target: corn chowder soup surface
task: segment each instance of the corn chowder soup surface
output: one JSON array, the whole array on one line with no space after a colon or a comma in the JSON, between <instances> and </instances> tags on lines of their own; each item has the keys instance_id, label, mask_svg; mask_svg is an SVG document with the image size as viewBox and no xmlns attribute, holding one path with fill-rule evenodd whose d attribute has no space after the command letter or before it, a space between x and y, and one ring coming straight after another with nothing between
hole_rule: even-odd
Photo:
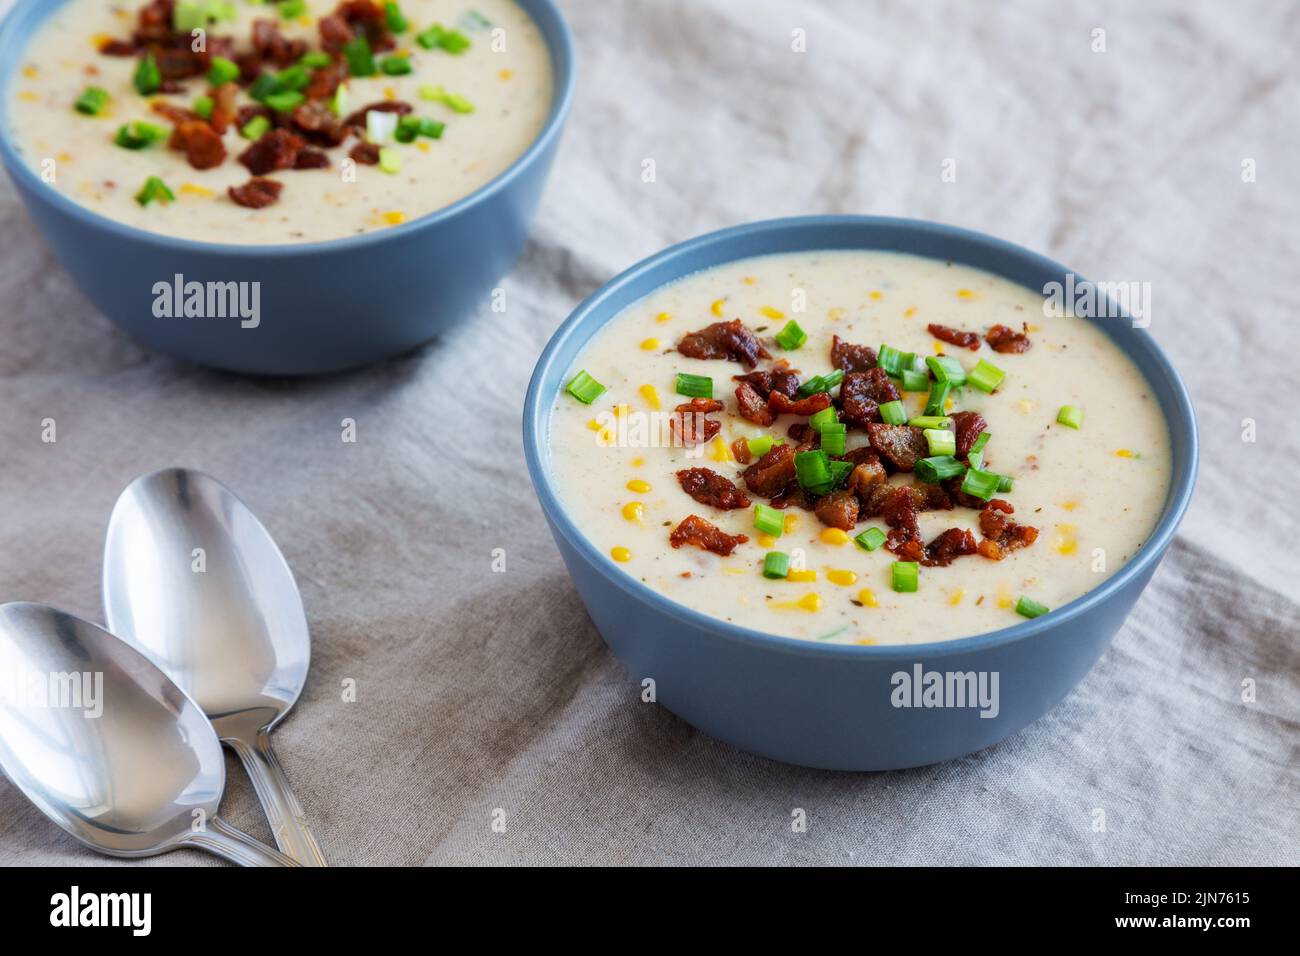
<instances>
[{"instance_id":1,"label":"corn chowder soup surface","mask_svg":"<svg viewBox=\"0 0 1300 956\"><path fill-rule=\"evenodd\" d=\"M1169 480L1170 452L1166 423L1146 380L1105 334L1078 318L1047 318L1040 295L980 269L893 253L835 251L758 257L717 267L663 287L614 318L585 348L564 382L584 371L606 388L588 405L564 391L555 398L550 425L551 464L563 505L584 533L618 568L678 603L726 621L773 634L835 643L908 644L970 636L1010 626L1036 613L1035 605L1057 608L1097 586L1130 559L1148 537L1163 506ZM917 564L915 592L895 591L893 541L869 551L854 540L871 529L885 539L894 511L862 518L846 533L796 504L777 512L779 537L756 529L755 506L771 504L749 488L733 442L772 436L797 447L788 430L810 418L784 413L766 428L738 415L735 376L752 371L735 360L690 358L676 349L686 334L736 318L753 331L772 359L759 359L754 370L773 369L782 358L806 380L832 373L832 336L876 350L883 344L922 357L948 355L970 371L981 358L1006 374L991 394L965 383L944 401L948 413L976 411L990 437L982 453L982 472L1013 478L1012 490L989 495L1013 505L1015 514L993 516L1039 529L1036 541L1004 539L1005 549L984 543L983 500L968 498L968 506L918 511L914 558L932 549L915 550L945 532L1002 558L965 552L946 566ZM677 373L706 376L725 408L706 415L722 425L718 434L695 446L645 447L663 427L640 427L657 411L659 423L689 397L674 391ZM749 506L722 511L687 494L677 472L707 467L749 498ZM690 515L748 540L724 556L690 543L671 547L670 534ZM994 352L984 335L997 324L1028 336L1032 347L1018 354ZM927 328L930 322L979 334L975 351L939 340ZM872 457L867 431L847 428L846 454ZM923 414L930 391L903 391L900 397L909 419ZM807 340L791 351L773 340L794 318ZM764 577L765 557L775 551L789 559L786 577ZM919 482L914 473L894 471L882 496ZM1064 405L1084 416L1079 429L1057 423Z\"/></svg>"},{"instance_id":2,"label":"corn chowder soup surface","mask_svg":"<svg viewBox=\"0 0 1300 956\"><path fill-rule=\"evenodd\" d=\"M413 132L417 118L432 121L407 142L397 141L392 127L367 130L364 119L341 144L308 140L305 147L326 153L322 168L277 168L259 174L237 159L265 128L235 120L219 137L227 156L216 166L195 169L183 149L169 147L176 120L156 109L193 111L199 98L214 96L208 71L213 55L245 63L253 48L254 21L273 23L291 54L265 58L260 72L285 79L279 101L270 80L255 100L249 70L238 82L237 107L277 115L266 103L288 107L273 124L301 134L292 121L300 84L292 79L300 50L311 54L306 69L309 77L325 62L321 22L340 10L339 0L289 0L281 3L226 0L220 4L71 0L46 22L31 42L9 89L11 131L18 151L52 185L79 204L119 222L169 236L239 245L325 241L380 229L423 216L461 199L506 170L538 137L552 104L552 75L548 49L531 17L511 0L402 0L398 5L352 0L347 6L353 35L365 35L364 16L372 5L392 42L380 41L369 51L375 75L355 75L348 56L338 49L331 58L343 76L344 94L320 99L339 121L373 103L409 104ZM188 32L111 56L99 51L106 42L130 43L143 11L160 11L172 26L196 8L220 15L206 24L211 47L202 74L176 79L177 91L140 94L135 81L145 54L187 44ZM281 190L264 209L241 206L230 194L256 175L281 183ZM114 142L121 128L134 120L153 125L162 137L132 150ZM374 150L357 162L350 151L366 140L385 151L382 166ZM155 176L174 199L155 187L144 205L139 197ZM83 113L74 107L92 88L108 95L83 101ZM364 50L353 49L361 73L367 70ZM267 193L254 190L250 202L262 202ZM396 8L398 20L388 21L388 8ZM406 28L392 33L390 22Z\"/></svg>"}]
</instances>

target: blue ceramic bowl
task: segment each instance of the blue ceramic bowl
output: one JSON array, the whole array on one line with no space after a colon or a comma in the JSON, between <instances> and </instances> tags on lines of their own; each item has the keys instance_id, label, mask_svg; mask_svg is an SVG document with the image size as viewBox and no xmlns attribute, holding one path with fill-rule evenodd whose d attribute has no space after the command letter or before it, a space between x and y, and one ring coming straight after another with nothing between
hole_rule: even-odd
<instances>
[{"instance_id":1,"label":"blue ceramic bowl","mask_svg":"<svg viewBox=\"0 0 1300 956\"><path fill-rule=\"evenodd\" d=\"M629 269L587 299L557 331L538 362L524 406L524 446L530 474L551 530L577 589L600 633L635 679L653 678L658 702L708 734L748 751L786 762L831 769L878 770L924 765L968 754L1005 738L1046 713L1085 676L1118 630L1158 565L1192 496L1199 446L1193 410L1183 383L1149 334L1122 319L1096 320L1147 377L1168 422L1172 441L1173 483L1157 526L1143 547L1120 571L1086 595L1037 619L979 636L907 647L826 645L776 636L732 625L676 604L620 570L584 536L557 499L548 446L550 407L577 355L597 331L621 311L659 287L697 271L750 256L820 249L890 250L968 264L1040 291L1048 281L1065 281L1067 268L1025 249L985 235L934 223L877 217L821 216L763 222L724 230L675 246ZM926 671L999 675L997 716L982 717L978 708L900 708L891 703L894 673L914 674L917 666Z\"/></svg>"},{"instance_id":2,"label":"blue ceramic bowl","mask_svg":"<svg viewBox=\"0 0 1300 956\"><path fill-rule=\"evenodd\" d=\"M522 251L569 109L574 83L574 57L569 29L552 0L518 0L538 26L550 50L554 75L554 98L547 121L533 145L498 177L456 203L402 225L355 237L315 243L243 246L167 238L114 222L79 205L45 184L10 143L8 109L11 85L30 37L60 4L58 0L21 0L0 26L0 157L43 236L86 296L112 320L141 341L161 351L208 366L254 374L314 374L356 367L410 350L476 313ZM261 282L261 324L243 329L238 319L155 318L153 285L179 274L187 281Z\"/></svg>"}]
</instances>

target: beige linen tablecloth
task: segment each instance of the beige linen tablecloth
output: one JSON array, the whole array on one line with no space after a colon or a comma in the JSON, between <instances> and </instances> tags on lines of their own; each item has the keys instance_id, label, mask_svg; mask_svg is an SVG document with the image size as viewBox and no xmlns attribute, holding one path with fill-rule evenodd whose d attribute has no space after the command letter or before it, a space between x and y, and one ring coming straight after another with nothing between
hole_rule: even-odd
<instances>
[{"instance_id":1,"label":"beige linen tablecloth","mask_svg":"<svg viewBox=\"0 0 1300 956\"><path fill-rule=\"evenodd\" d=\"M276 744L325 850L335 863L1296 863L1300 825L1297 489L1297 328L1300 8L1288 3L976 3L568 2L581 64L574 113L528 250L506 282L508 313L483 315L418 353L359 373L313 381L253 381L196 369L140 349L87 305L41 242L6 182L0 201L0 598L46 601L98 619L100 549L115 495L137 474L176 463L208 470L242 493L278 539L302 587L315 641L311 682ZM1187 380L1199 411L1204 451L1198 496L1162 569L1095 671L1046 718L991 750L937 767L887 774L820 773L767 762L715 742L640 698L582 610L536 506L521 457L519 417L529 371L549 335L579 300L620 269L672 242L742 221L809 212L866 212L930 218L988 231L1049 254L1096 279L1150 281L1155 334ZM104 863L48 823L0 780L0 864ZM227 816L266 839L248 784L232 764ZM42 419L58 421L58 443L41 442ZM358 442L340 441L341 419L356 419ZM807 833L791 832L792 809L807 811ZM506 573L491 573L493 548L506 549ZM1256 421L1258 441L1242 442L1245 418ZM656 182L641 180L644 159L655 160ZM166 862L208 863L189 851Z\"/></svg>"}]
</instances>

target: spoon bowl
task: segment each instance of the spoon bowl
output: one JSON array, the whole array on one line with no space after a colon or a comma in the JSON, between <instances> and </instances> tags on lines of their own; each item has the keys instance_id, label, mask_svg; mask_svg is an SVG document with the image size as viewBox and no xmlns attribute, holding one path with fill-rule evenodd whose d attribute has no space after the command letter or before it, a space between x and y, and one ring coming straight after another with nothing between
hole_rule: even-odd
<instances>
[{"instance_id":1,"label":"spoon bowl","mask_svg":"<svg viewBox=\"0 0 1300 956\"><path fill-rule=\"evenodd\" d=\"M297 865L230 827L217 815L226 779L220 740L200 708L147 658L100 627L50 607L25 602L0 605L0 769L50 819L87 846L111 855L129 858L156 855L184 846L195 846L247 865Z\"/></svg>"},{"instance_id":2,"label":"spoon bowl","mask_svg":"<svg viewBox=\"0 0 1300 956\"><path fill-rule=\"evenodd\" d=\"M103 589L107 627L151 659L204 710L220 737L241 759L263 805L280 849L304 864L323 865L325 861L269 743L269 732L297 702L310 666L310 638L304 609L293 575L270 534L243 501L216 479L195 470L172 468L137 478L121 495L111 516L105 547Z\"/></svg>"}]
</instances>

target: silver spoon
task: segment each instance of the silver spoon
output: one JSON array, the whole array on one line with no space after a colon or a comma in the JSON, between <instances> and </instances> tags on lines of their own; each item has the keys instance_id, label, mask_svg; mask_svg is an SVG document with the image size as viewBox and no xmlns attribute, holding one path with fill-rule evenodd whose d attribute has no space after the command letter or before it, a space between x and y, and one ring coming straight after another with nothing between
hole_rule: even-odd
<instances>
[{"instance_id":1,"label":"silver spoon","mask_svg":"<svg viewBox=\"0 0 1300 956\"><path fill-rule=\"evenodd\" d=\"M149 657L205 710L221 740L239 756L252 782L280 849L304 865L325 866L325 860L270 744L269 733L295 703L305 683L310 663L310 641L303 605L291 571L267 530L235 494L205 473L184 469L167 469L137 479L120 495L111 517L105 546L103 588L107 627Z\"/></svg>"},{"instance_id":2,"label":"silver spoon","mask_svg":"<svg viewBox=\"0 0 1300 956\"><path fill-rule=\"evenodd\" d=\"M225 784L225 762L217 735L199 707L145 657L98 626L52 608L26 602L0 605L0 769L46 816L84 844L115 857L153 856L185 846L200 848L245 866L298 866L296 862L234 829L217 815Z\"/></svg>"}]
</instances>

